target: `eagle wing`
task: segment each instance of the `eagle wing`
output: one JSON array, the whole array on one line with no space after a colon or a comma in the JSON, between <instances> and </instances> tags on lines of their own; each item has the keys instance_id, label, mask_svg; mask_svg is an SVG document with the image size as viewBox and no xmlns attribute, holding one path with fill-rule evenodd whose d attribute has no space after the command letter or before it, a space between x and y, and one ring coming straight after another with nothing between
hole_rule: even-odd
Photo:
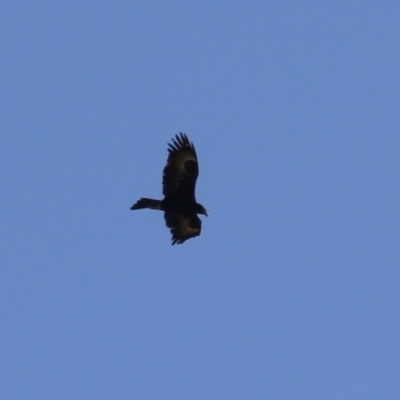
<instances>
[{"instance_id":1,"label":"eagle wing","mask_svg":"<svg viewBox=\"0 0 400 400\"><path fill-rule=\"evenodd\" d=\"M201 229L201 221L195 213L188 215L181 214L174 212L165 212L165 219L167 227L170 228L172 235L172 244L181 244L186 240L196 236L200 235Z\"/></svg>"},{"instance_id":2,"label":"eagle wing","mask_svg":"<svg viewBox=\"0 0 400 400\"><path fill-rule=\"evenodd\" d=\"M196 182L199 172L197 156L193 145L184 133L181 133L175 137L169 145L168 148L169 155L168 156L167 163L163 171L163 193L165 197L171 197L178 196L193 201L195 197L195 188Z\"/></svg>"}]
</instances>

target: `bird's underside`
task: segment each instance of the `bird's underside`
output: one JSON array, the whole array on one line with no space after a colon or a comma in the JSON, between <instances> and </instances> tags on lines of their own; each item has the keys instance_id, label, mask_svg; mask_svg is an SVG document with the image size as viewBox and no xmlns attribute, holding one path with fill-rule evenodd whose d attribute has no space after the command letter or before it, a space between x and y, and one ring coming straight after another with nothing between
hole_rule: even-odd
<instances>
[{"instance_id":1,"label":"bird's underside","mask_svg":"<svg viewBox=\"0 0 400 400\"><path fill-rule=\"evenodd\" d=\"M197 178L199 172L196 152L194 147L185 134L181 133L175 137L169 145L168 151L169 153L166 165L163 171L163 188L164 200L157 200L146 198L139 199L130 209L134 210L147 208L151 209L164 211L164 216L167 227L170 229L172 236L172 244L180 244L189 239L200 235L201 229L201 221L197 214L208 215L204 207L195 201L195 186Z\"/></svg>"}]
</instances>

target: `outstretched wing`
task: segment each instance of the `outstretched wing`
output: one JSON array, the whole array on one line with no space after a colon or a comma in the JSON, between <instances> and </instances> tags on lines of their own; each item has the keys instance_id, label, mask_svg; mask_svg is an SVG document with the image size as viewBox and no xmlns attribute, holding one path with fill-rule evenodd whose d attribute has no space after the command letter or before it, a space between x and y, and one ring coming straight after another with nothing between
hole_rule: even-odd
<instances>
[{"instance_id":1,"label":"outstretched wing","mask_svg":"<svg viewBox=\"0 0 400 400\"><path fill-rule=\"evenodd\" d=\"M173 212L165 212L165 219L167 227L170 228L172 235L172 244L180 244L189 239L196 236L200 235L201 229L201 221L196 214L185 215Z\"/></svg>"},{"instance_id":2,"label":"outstretched wing","mask_svg":"<svg viewBox=\"0 0 400 400\"><path fill-rule=\"evenodd\" d=\"M168 148L169 155L168 156L167 163L163 171L163 193L165 197L171 197L176 195L194 201L195 195L195 188L196 182L199 172L197 156L193 145L184 133L181 133L175 137L169 145Z\"/></svg>"}]
</instances>

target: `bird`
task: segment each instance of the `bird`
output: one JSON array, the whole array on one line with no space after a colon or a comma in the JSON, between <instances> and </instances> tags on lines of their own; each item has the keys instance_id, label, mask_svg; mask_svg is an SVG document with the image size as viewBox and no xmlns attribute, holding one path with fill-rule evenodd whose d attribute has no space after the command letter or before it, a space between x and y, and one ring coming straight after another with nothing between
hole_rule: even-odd
<instances>
[{"instance_id":1,"label":"bird","mask_svg":"<svg viewBox=\"0 0 400 400\"><path fill-rule=\"evenodd\" d=\"M166 164L163 170L162 184L164 199L158 200L147 198L141 198L130 208L131 210L146 209L158 210L163 211L166 224L172 235L172 245L185 243L184 242L189 239L200 235L201 229L201 221L197 214L208 216L208 213L204 206L197 202L195 196L195 187L197 178L199 174L199 169L197 156L195 148L192 142L190 142L186 134L181 132L174 137L168 145L168 155Z\"/></svg>"}]
</instances>

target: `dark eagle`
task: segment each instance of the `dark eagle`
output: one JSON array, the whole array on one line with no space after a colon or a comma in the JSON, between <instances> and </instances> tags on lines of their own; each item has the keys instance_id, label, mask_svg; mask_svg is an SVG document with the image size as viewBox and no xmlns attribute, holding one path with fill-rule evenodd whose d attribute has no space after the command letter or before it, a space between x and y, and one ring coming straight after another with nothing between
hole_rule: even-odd
<instances>
[{"instance_id":1,"label":"dark eagle","mask_svg":"<svg viewBox=\"0 0 400 400\"><path fill-rule=\"evenodd\" d=\"M188 239L200 235L201 229L201 221L196 214L202 214L208 216L206 209L200 204L196 202L195 195L195 188L196 182L199 172L198 162L195 148L184 133L179 133L168 146L168 159L163 171L163 182L162 180L164 200L157 200L146 198L142 198L135 203L130 209L133 210L147 208L164 211L164 215L166 223L172 234L172 245L182 243Z\"/></svg>"}]
</instances>

